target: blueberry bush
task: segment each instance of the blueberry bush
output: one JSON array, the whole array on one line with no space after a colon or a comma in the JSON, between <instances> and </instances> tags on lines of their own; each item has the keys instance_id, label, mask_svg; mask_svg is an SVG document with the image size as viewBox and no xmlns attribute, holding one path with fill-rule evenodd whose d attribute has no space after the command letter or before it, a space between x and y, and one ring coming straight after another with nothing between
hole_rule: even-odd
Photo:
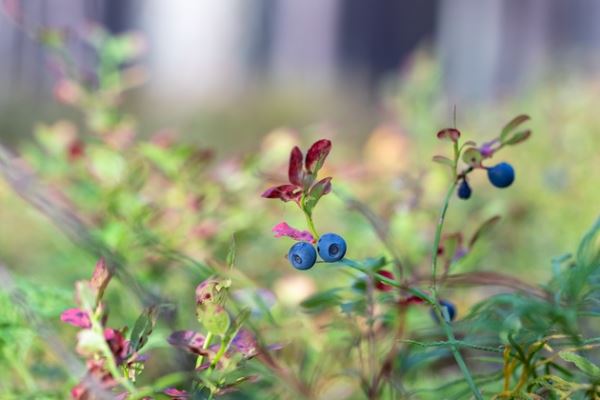
<instances>
[{"instance_id":1,"label":"blueberry bush","mask_svg":"<svg viewBox=\"0 0 600 400\"><path fill-rule=\"evenodd\" d=\"M439 130L439 121L429 115L439 108L434 66L424 59L387 98L389 108L405 118L404 129L420 135L400 134L385 123L371 135L361 159L352 143L308 130L301 135L283 129L271 133L251 152L223 157L162 127L152 132L128 106L126 100L147 77L140 61L146 46L139 34L111 35L93 24L80 32L45 29L27 34L48 48L56 81L53 97L71 110L57 121L35 125L33 142L26 142L15 151L0 147L1 209L20 210L6 215L0 246L0 397L8 399L380 399L600 399L600 219L582 234L565 222L591 218L598 211L584 201L598 194L589 168L574 171L580 190L556 177L555 166L598 161L596 136L569 143L551 122L519 114L491 136L489 127L514 110L477 113L479 121ZM392 153L393 168L384 161L399 137L409 137L406 154ZM559 211L551 207L558 186L568 192ZM72 46L81 46L93 56L80 60L71 55ZM542 191L535 177L544 173L552 190ZM515 104L535 117L540 110ZM595 104L592 96L580 100L590 108ZM312 142L304 153L299 146Z\"/></svg>"}]
</instances>

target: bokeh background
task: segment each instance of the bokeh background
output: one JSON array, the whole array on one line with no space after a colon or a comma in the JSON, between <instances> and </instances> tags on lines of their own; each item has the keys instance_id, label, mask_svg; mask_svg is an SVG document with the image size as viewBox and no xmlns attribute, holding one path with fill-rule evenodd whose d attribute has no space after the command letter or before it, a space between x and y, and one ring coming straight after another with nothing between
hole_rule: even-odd
<instances>
[{"instance_id":1,"label":"bokeh background","mask_svg":"<svg viewBox=\"0 0 600 400\"><path fill-rule=\"evenodd\" d=\"M300 143L304 149L317 138L330 137L335 145L327 169L340 193L350 193L372 208L385 222L393 244L416 268L426 271L433 224L448 178L445 170L431 162L431 156L450 151L434 138L437 130L455 124L467 138L481 142L496 135L503 125L519 113L531 115L532 139L498 156L516 166L517 181L509 190L492 190L482 173L473 179L474 197L470 202L453 201L447 230L472 233L483 220L498 214L503 218L483 247L460 269L511 272L536 286L551 276L551 258L574 251L581 236L600 213L600 26L600 3L592 0L445 0L416 2L334 0L273 1L98 0L4 1L0 20L0 144L25 158L43 183L72 195L67 203L82 212L90 230L115 251L125 251L133 274L153 291L174 299L195 283L189 272L165 272L165 266L178 261L149 257L125 209L135 212L139 194L124 183L81 189L69 166L51 154L40 162L38 129L68 120L88 136L82 116L56 100L57 75L52 55L26 32L47 26L79 32L96 23L115 35L133 32L142 51L138 60L145 83L125 93L120 107L135 118L136 139L143 141L165 131L184 144L211 150L215 162L205 173L206 181L187 181L150 194L176 218L147 229L165 236L168 243L202 260L223 259L232 234L236 233L239 268L249 279L274 292L287 309L318 288L326 288L345 278L329 279L326 270L300 277L282 260L289 243L271 238L270 227L283 220L302 227L302 216L290 207L259 199L260 194L286 165L289 148ZM64 236L60 224L39 212L2 180L0 184L0 262L24 288L35 288L57 302L47 310L49 324L63 333L55 314L69 303L73 281L89 276L96 254ZM321 229L344 232L357 258L384 252L367 221L333 195L324 200L315 217ZM118 321L130 321L140 310L132 309L126 286L116 282L112 295ZM70 43L68 49L73 59L94 71L98 59L84 46ZM463 293L455 300L463 308L496 289ZM189 190L207 199L200 211L188 205ZM40 350L29 358L50 357L50 364L61 362Z\"/></svg>"}]
</instances>

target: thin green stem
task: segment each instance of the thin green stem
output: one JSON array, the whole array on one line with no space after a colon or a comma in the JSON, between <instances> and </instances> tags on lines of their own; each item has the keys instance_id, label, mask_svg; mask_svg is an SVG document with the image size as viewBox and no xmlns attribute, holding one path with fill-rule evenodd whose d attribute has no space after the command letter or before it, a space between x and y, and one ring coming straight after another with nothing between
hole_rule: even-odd
<instances>
[{"instance_id":1,"label":"thin green stem","mask_svg":"<svg viewBox=\"0 0 600 400\"><path fill-rule=\"evenodd\" d=\"M448 314L443 312L439 303L437 291L437 266L439 246L446 215L451 197L453 194L457 184L456 179L456 166L458 162L459 151L457 143L454 143L454 150L455 155L454 164L455 166L452 178L452 182L445 197L436 228L432 252L432 259L431 263L432 271L432 276L431 297L433 301L432 306L441 323L443 329L450 343L450 348L456 362L464 376L472 392L477 400L484 400L463 358L458 349L453 331L446 314Z\"/></svg>"},{"instance_id":2,"label":"thin green stem","mask_svg":"<svg viewBox=\"0 0 600 400\"><path fill-rule=\"evenodd\" d=\"M440 214L436 228L433 247L432 252L432 259L431 263L432 271L432 289L435 289L437 286L437 270L438 254L441 237L446 214L449 206L450 199L453 194L457 184L453 178L453 183L446 194L442 208Z\"/></svg>"},{"instance_id":3,"label":"thin green stem","mask_svg":"<svg viewBox=\"0 0 600 400\"><path fill-rule=\"evenodd\" d=\"M306 219L307 225L309 230L313 236L315 240L319 240L319 236L315 227L314 222L312 217L313 216L306 212L304 212Z\"/></svg>"},{"instance_id":4,"label":"thin green stem","mask_svg":"<svg viewBox=\"0 0 600 400\"><path fill-rule=\"evenodd\" d=\"M208 348L213 337L213 334L210 332L206 335L202 348L204 350L208 349ZM199 355L196 364L196 368L200 367L202 364L204 360L204 356L203 355Z\"/></svg>"}]
</instances>

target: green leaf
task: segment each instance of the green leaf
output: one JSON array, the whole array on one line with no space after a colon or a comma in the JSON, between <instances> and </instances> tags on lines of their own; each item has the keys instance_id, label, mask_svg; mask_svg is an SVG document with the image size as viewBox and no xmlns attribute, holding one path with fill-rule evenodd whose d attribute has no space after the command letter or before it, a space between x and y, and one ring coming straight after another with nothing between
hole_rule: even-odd
<instances>
[{"instance_id":1,"label":"green leaf","mask_svg":"<svg viewBox=\"0 0 600 400\"><path fill-rule=\"evenodd\" d=\"M473 235L469 243L469 248L472 248L477 241L494 227L500 219L500 216L495 216L483 222L477 230Z\"/></svg>"},{"instance_id":2,"label":"green leaf","mask_svg":"<svg viewBox=\"0 0 600 400\"><path fill-rule=\"evenodd\" d=\"M450 166L448 167L454 168L454 162L448 158L444 156L439 155L435 155L432 160L433 160L433 162L439 163L443 165Z\"/></svg>"},{"instance_id":3,"label":"green leaf","mask_svg":"<svg viewBox=\"0 0 600 400\"><path fill-rule=\"evenodd\" d=\"M251 314L251 312L250 308L246 307L241 310L235 317L232 324L233 330L236 331L240 329Z\"/></svg>"},{"instance_id":4,"label":"green leaf","mask_svg":"<svg viewBox=\"0 0 600 400\"><path fill-rule=\"evenodd\" d=\"M231 322L230 316L224 307L218 304L208 303L203 306L201 311L198 316L200 321L207 331L208 331L214 335L222 336L226 334L230 326Z\"/></svg>"},{"instance_id":5,"label":"green leaf","mask_svg":"<svg viewBox=\"0 0 600 400\"><path fill-rule=\"evenodd\" d=\"M338 288L334 288L326 291L315 294L304 300L301 304L302 307L308 310L313 311L321 311L327 308L337 306L341 304L342 300L338 293L342 289Z\"/></svg>"},{"instance_id":6,"label":"green leaf","mask_svg":"<svg viewBox=\"0 0 600 400\"><path fill-rule=\"evenodd\" d=\"M367 258L362 261L362 264L366 269L376 271L380 269L385 266L387 262L386 258L382 256L383 257L375 257Z\"/></svg>"},{"instance_id":7,"label":"green leaf","mask_svg":"<svg viewBox=\"0 0 600 400\"><path fill-rule=\"evenodd\" d=\"M480 164L483 158L480 152L477 148L472 147L465 150L462 155L462 160L467 164L472 166L476 166Z\"/></svg>"},{"instance_id":8,"label":"green leaf","mask_svg":"<svg viewBox=\"0 0 600 400\"><path fill-rule=\"evenodd\" d=\"M226 257L226 261L227 265L232 269L235 263L236 247L235 237L233 234L232 236L228 252Z\"/></svg>"},{"instance_id":9,"label":"green leaf","mask_svg":"<svg viewBox=\"0 0 600 400\"><path fill-rule=\"evenodd\" d=\"M523 123L529 120L530 118L528 115L522 114L514 118L507 124L505 126L502 130L500 136L501 141L504 142L509 133L510 133L516 128Z\"/></svg>"},{"instance_id":10,"label":"green leaf","mask_svg":"<svg viewBox=\"0 0 600 400\"><path fill-rule=\"evenodd\" d=\"M588 232L584 236L581 241L577 251L576 258L577 265L592 268L598 267L600 264L600 217Z\"/></svg>"},{"instance_id":11,"label":"green leaf","mask_svg":"<svg viewBox=\"0 0 600 400\"><path fill-rule=\"evenodd\" d=\"M130 335L130 345L133 352L138 352L147 342L148 338L152 332L155 325L158 312L156 307L149 307L139 316Z\"/></svg>"},{"instance_id":12,"label":"green leaf","mask_svg":"<svg viewBox=\"0 0 600 400\"><path fill-rule=\"evenodd\" d=\"M559 355L562 359L568 362L575 363L576 367L586 374L594 378L600 378L600 368L585 358L577 354L570 352L564 351L560 351Z\"/></svg>"},{"instance_id":13,"label":"green leaf","mask_svg":"<svg viewBox=\"0 0 600 400\"><path fill-rule=\"evenodd\" d=\"M93 173L101 181L106 184L111 185L119 183L123 178L127 165L125 159L118 153L108 148L96 146L90 146L88 152Z\"/></svg>"},{"instance_id":14,"label":"green leaf","mask_svg":"<svg viewBox=\"0 0 600 400\"><path fill-rule=\"evenodd\" d=\"M503 142L504 144L509 145L515 145L524 141L528 139L531 135L531 130L524 130L526 131L521 131L514 134L509 138Z\"/></svg>"}]
</instances>

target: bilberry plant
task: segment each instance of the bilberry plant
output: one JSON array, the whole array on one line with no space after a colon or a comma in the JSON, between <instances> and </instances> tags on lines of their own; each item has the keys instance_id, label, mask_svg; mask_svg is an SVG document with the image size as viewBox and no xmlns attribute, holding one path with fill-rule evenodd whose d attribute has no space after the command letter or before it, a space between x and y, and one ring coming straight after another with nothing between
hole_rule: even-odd
<instances>
[{"instance_id":1,"label":"bilberry plant","mask_svg":"<svg viewBox=\"0 0 600 400\"><path fill-rule=\"evenodd\" d=\"M494 166L486 166L487 160L493 157L504 147L521 143L531 135L529 130L515 132L516 128L529 119L526 115L520 115L507 124L498 137L479 146L474 141L460 142L461 132L455 128L443 129L436 134L439 139L452 143L453 157L435 156L434 161L445 165L451 169L451 183L442 207L433 242L430 283L428 288L419 287L410 277L404 275L403 266L397 255L392 262L401 274L399 280L389 271L382 268L390 263L383 257L358 261L346 258L347 245L343 237L335 233L318 234L312 216L312 211L322 196L331 191L331 178L325 178L313 186L318 171L331 149L331 142L325 139L319 140L309 149L305 164L302 169L302 151L297 147L292 148L288 170L289 184L272 187L263 193L262 197L279 199L285 202L294 201L305 215L308 231L300 231L282 222L273 229L277 236L288 236L298 241L288 253L289 260L296 269L309 269L315 262L312 245L316 240L317 252L324 262L344 265L365 275L366 281L361 277L351 285L353 290L365 294L365 298L342 304L342 310L349 314L362 310L367 314L371 377L362 376L364 390L369 398L378 397L382 389L382 379L394 358L384 360L379 373L375 367L375 307L374 288L384 295L396 288L399 297L394 303L402 309L412 304L429 304L433 319L438 322L447 338L447 344L473 396L478 399L483 399L482 393L459 348L453 326L458 311L452 301L439 299L440 285L447 279L450 265L466 255L469 250L462 245L462 234L441 235L451 195L456 191L459 198L465 200L471 197L472 192L467 176L477 170L486 170L492 185L503 188L511 185L514 180L514 171L510 164L503 162ZM311 306L327 301L334 301L339 297L336 290L307 299L304 304ZM447 258L442 277L438 272L438 258ZM483 226L474 236L470 243L471 247L483 230ZM465 167L460 169L461 159ZM497 220L493 218L488 226Z\"/></svg>"}]
</instances>

